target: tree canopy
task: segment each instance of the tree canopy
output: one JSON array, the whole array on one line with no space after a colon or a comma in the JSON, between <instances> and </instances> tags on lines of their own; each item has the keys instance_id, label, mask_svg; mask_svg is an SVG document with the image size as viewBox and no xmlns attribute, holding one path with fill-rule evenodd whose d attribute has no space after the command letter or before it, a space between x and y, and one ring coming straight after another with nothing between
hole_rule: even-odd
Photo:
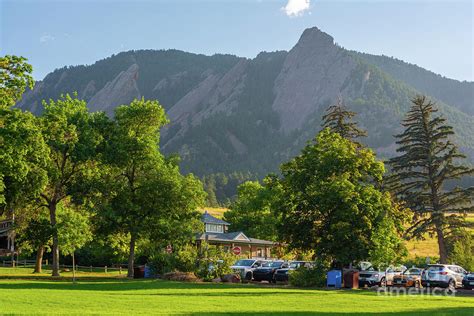
<instances>
[{"instance_id":1,"label":"tree canopy","mask_svg":"<svg viewBox=\"0 0 474 316\"><path fill-rule=\"evenodd\" d=\"M389 193L381 192L375 184L381 180L385 170L382 162L377 161L374 153L370 149L360 148L352 142L326 128L318 134L315 140L304 148L301 154L282 166L282 196L279 204L282 217L280 231L291 247L306 250L315 250L315 255L322 260L336 262L341 265L369 259L374 263L390 263L400 258L404 253L404 247L396 229L401 226L394 214L400 211L392 202Z\"/></svg>"},{"instance_id":2,"label":"tree canopy","mask_svg":"<svg viewBox=\"0 0 474 316\"><path fill-rule=\"evenodd\" d=\"M136 244L140 239L152 236L156 239L167 239L176 240L182 238L183 233L190 238L193 232L192 226L198 219L197 207L203 204L205 195L199 180L192 175L182 176L179 171L176 159L172 157L167 159L159 151L159 130L167 121L164 110L157 101L146 101L142 99L133 101L130 105L121 106L116 109L115 118L106 137L106 145L103 162L110 167L103 178L105 182L102 207L99 216L110 224L108 228L112 231L125 233L129 235L129 267L128 276L132 278Z\"/></svg>"},{"instance_id":3,"label":"tree canopy","mask_svg":"<svg viewBox=\"0 0 474 316\"><path fill-rule=\"evenodd\" d=\"M31 65L26 62L27 58L11 55L0 57L0 107L11 107L19 100L27 87L31 89L33 88L34 81L31 75L33 69Z\"/></svg>"},{"instance_id":4,"label":"tree canopy","mask_svg":"<svg viewBox=\"0 0 474 316\"><path fill-rule=\"evenodd\" d=\"M242 184L238 188L238 198L230 205L230 210L224 213L224 220L230 222L232 230L237 231L242 231L250 236L261 239L277 241L278 237L277 226L279 219L278 215L275 211L274 204L278 199L279 195L278 188L277 179L271 176L264 179L264 186L257 181L248 181Z\"/></svg>"}]
</instances>

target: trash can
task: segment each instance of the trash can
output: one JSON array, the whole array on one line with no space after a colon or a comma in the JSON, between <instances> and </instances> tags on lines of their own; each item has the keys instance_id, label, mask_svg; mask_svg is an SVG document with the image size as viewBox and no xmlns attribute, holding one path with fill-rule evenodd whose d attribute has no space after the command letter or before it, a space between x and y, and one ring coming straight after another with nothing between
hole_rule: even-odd
<instances>
[{"instance_id":1,"label":"trash can","mask_svg":"<svg viewBox=\"0 0 474 316\"><path fill-rule=\"evenodd\" d=\"M359 287L359 271L357 270L349 270L344 272L344 288L354 289L358 289Z\"/></svg>"},{"instance_id":2,"label":"trash can","mask_svg":"<svg viewBox=\"0 0 474 316\"><path fill-rule=\"evenodd\" d=\"M145 266L139 266L134 268L134 279L144 278L145 270Z\"/></svg>"},{"instance_id":3,"label":"trash can","mask_svg":"<svg viewBox=\"0 0 474 316\"><path fill-rule=\"evenodd\" d=\"M144 268L144 278L151 278L153 277L153 273L150 267L151 266L145 265Z\"/></svg>"},{"instance_id":4,"label":"trash can","mask_svg":"<svg viewBox=\"0 0 474 316\"><path fill-rule=\"evenodd\" d=\"M342 278L342 274L340 270L332 270L327 273L327 287L341 288Z\"/></svg>"}]
</instances>

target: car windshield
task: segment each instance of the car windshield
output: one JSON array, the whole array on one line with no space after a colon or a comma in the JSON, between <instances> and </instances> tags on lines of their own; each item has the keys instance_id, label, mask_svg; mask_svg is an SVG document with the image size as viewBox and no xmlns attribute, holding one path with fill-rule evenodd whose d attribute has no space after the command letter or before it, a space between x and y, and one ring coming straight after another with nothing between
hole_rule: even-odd
<instances>
[{"instance_id":1,"label":"car windshield","mask_svg":"<svg viewBox=\"0 0 474 316\"><path fill-rule=\"evenodd\" d=\"M304 264L301 262L294 262L290 263L289 267L293 269L296 269L302 266Z\"/></svg>"},{"instance_id":2,"label":"car windshield","mask_svg":"<svg viewBox=\"0 0 474 316\"><path fill-rule=\"evenodd\" d=\"M380 271L375 267L371 266L369 266L364 270L361 271Z\"/></svg>"},{"instance_id":3,"label":"car windshield","mask_svg":"<svg viewBox=\"0 0 474 316\"><path fill-rule=\"evenodd\" d=\"M250 266L256 261L252 260L248 260L243 259L239 260L233 265L236 266Z\"/></svg>"},{"instance_id":4,"label":"car windshield","mask_svg":"<svg viewBox=\"0 0 474 316\"><path fill-rule=\"evenodd\" d=\"M434 271L432 272L439 271L443 271L444 267L445 266L441 266L441 265L439 266L429 266L427 270L430 271Z\"/></svg>"},{"instance_id":5,"label":"car windshield","mask_svg":"<svg viewBox=\"0 0 474 316\"><path fill-rule=\"evenodd\" d=\"M284 263L282 262L267 262L263 264L262 267L271 267L273 268L277 267L277 268L281 266Z\"/></svg>"},{"instance_id":6,"label":"car windshield","mask_svg":"<svg viewBox=\"0 0 474 316\"><path fill-rule=\"evenodd\" d=\"M409 269L405 271L404 274L407 275L421 275L422 270L420 269Z\"/></svg>"}]
</instances>

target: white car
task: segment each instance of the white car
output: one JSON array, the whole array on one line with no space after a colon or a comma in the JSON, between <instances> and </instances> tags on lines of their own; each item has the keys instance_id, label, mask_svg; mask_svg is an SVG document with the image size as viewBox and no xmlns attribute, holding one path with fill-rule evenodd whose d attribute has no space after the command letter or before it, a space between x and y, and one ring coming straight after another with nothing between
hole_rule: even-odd
<instances>
[{"instance_id":1,"label":"white car","mask_svg":"<svg viewBox=\"0 0 474 316\"><path fill-rule=\"evenodd\" d=\"M438 287L449 288L451 291L458 287L462 287L462 282L465 276L468 274L466 270L461 267L456 265L438 264L432 264L427 267L422 275L422 287Z\"/></svg>"}]
</instances>

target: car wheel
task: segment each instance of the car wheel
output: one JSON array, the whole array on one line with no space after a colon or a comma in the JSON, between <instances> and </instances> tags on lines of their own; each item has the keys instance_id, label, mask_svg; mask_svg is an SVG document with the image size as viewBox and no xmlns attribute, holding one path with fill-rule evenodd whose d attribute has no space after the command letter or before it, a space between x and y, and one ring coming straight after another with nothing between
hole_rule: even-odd
<instances>
[{"instance_id":1,"label":"car wheel","mask_svg":"<svg viewBox=\"0 0 474 316\"><path fill-rule=\"evenodd\" d=\"M447 290L451 293L455 291L456 286L455 281L451 279L448 284Z\"/></svg>"},{"instance_id":2,"label":"car wheel","mask_svg":"<svg viewBox=\"0 0 474 316\"><path fill-rule=\"evenodd\" d=\"M383 277L380 282L379 285L381 287L386 287L387 285L386 279Z\"/></svg>"},{"instance_id":3,"label":"car wheel","mask_svg":"<svg viewBox=\"0 0 474 316\"><path fill-rule=\"evenodd\" d=\"M247 272L245 276L245 280L247 281L251 281L252 279L252 273L251 272Z\"/></svg>"}]
</instances>

